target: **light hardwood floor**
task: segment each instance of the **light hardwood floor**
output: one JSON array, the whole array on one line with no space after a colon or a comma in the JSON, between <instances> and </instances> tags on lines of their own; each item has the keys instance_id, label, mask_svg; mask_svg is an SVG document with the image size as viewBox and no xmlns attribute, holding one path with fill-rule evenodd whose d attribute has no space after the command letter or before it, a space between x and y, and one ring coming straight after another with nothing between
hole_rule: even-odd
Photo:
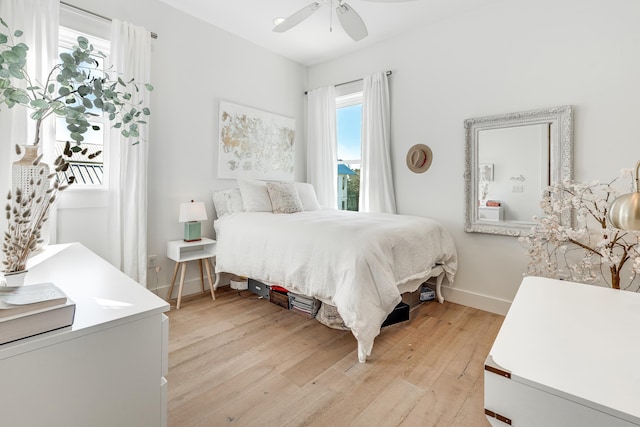
<instances>
[{"instance_id":1,"label":"light hardwood floor","mask_svg":"<svg viewBox=\"0 0 640 427\"><path fill-rule=\"evenodd\" d=\"M170 310L169 381L169 427L196 426L429 426L484 427L489 425L483 414L483 362L503 321L504 317L451 303L427 302L414 309L409 321L386 327L376 339L372 354L364 365L357 361L357 342L350 332L334 330L263 300L247 291L240 292L221 287L214 302L205 295L183 299L181 310Z\"/></svg>"}]
</instances>

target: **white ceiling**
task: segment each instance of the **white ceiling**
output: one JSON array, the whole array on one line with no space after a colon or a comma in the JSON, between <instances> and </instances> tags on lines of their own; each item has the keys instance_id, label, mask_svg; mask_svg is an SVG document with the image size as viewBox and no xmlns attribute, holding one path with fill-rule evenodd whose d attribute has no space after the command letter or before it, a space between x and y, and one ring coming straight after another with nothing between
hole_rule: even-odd
<instances>
[{"instance_id":1,"label":"white ceiling","mask_svg":"<svg viewBox=\"0 0 640 427\"><path fill-rule=\"evenodd\" d=\"M286 17L315 1L312 0L159 0L167 4L265 48L302 64L310 65L332 59L395 36L452 16L463 13L497 0L418 0L405 2L389 3L360 0L347 0L348 4L361 16L368 28L369 36L356 43L343 31L335 14L335 10L338 0L333 0L333 7L330 7L331 0L314 0L324 4L311 17L285 33L272 32L274 17ZM330 33L330 21L331 17L333 21L333 29Z\"/></svg>"}]
</instances>

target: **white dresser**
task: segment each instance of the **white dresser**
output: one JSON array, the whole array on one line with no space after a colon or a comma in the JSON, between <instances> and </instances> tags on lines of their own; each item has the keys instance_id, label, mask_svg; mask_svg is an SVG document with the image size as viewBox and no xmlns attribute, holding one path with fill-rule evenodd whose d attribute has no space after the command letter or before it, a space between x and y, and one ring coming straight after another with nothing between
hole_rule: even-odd
<instances>
[{"instance_id":1,"label":"white dresser","mask_svg":"<svg viewBox=\"0 0 640 427\"><path fill-rule=\"evenodd\" d=\"M527 277L523 281L485 363L485 412L492 426L511 425L521 427L532 426L601 427L640 426L640 294L545 278Z\"/></svg>"},{"instance_id":2,"label":"white dresser","mask_svg":"<svg viewBox=\"0 0 640 427\"><path fill-rule=\"evenodd\" d=\"M82 245L76 243L68 245L54 245L30 261L26 283L52 282L64 291L76 304L75 320L72 327L13 342L0 346L0 425L21 427L34 426L62 427L109 426L154 427L166 425L167 403L167 384L165 378L168 366L168 318L162 313L170 309L168 304L126 276Z\"/></svg>"}]
</instances>

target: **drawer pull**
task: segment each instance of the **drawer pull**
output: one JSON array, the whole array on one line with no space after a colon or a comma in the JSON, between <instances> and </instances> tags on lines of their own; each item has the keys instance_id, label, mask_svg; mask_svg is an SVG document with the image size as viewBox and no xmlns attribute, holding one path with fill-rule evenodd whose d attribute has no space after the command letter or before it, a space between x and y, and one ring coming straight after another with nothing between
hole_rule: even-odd
<instances>
[{"instance_id":1,"label":"drawer pull","mask_svg":"<svg viewBox=\"0 0 640 427\"><path fill-rule=\"evenodd\" d=\"M512 421L508 418L494 412L487 409L485 409L485 415L489 416L490 417L495 418L500 421L508 425L512 425Z\"/></svg>"},{"instance_id":2,"label":"drawer pull","mask_svg":"<svg viewBox=\"0 0 640 427\"><path fill-rule=\"evenodd\" d=\"M504 377L510 379L511 379L511 373L507 371L496 368L485 364L485 370Z\"/></svg>"}]
</instances>

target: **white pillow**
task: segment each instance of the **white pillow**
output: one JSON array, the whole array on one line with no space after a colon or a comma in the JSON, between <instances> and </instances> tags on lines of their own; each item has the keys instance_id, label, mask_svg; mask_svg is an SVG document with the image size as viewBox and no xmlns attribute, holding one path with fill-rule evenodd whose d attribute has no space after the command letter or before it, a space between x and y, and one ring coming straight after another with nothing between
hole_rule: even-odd
<instances>
[{"instance_id":1,"label":"white pillow","mask_svg":"<svg viewBox=\"0 0 640 427\"><path fill-rule=\"evenodd\" d=\"M249 212L272 212L273 210L271 202L265 182L254 180L238 179L238 182L245 210Z\"/></svg>"},{"instance_id":2,"label":"white pillow","mask_svg":"<svg viewBox=\"0 0 640 427\"><path fill-rule=\"evenodd\" d=\"M213 201L217 216L219 218L227 214L235 213L244 211L243 200L239 188L236 187L231 189L216 191L213 192Z\"/></svg>"},{"instance_id":3,"label":"white pillow","mask_svg":"<svg viewBox=\"0 0 640 427\"><path fill-rule=\"evenodd\" d=\"M280 182L282 183L267 182L266 186L271 202L273 210L273 213L294 213L303 211L303 206L298 194L295 183L291 182Z\"/></svg>"},{"instance_id":4,"label":"white pillow","mask_svg":"<svg viewBox=\"0 0 640 427\"><path fill-rule=\"evenodd\" d=\"M309 211L320 210L321 208L316 195L315 190L312 184L300 182L295 182L298 194L303 206L304 211Z\"/></svg>"}]
</instances>

